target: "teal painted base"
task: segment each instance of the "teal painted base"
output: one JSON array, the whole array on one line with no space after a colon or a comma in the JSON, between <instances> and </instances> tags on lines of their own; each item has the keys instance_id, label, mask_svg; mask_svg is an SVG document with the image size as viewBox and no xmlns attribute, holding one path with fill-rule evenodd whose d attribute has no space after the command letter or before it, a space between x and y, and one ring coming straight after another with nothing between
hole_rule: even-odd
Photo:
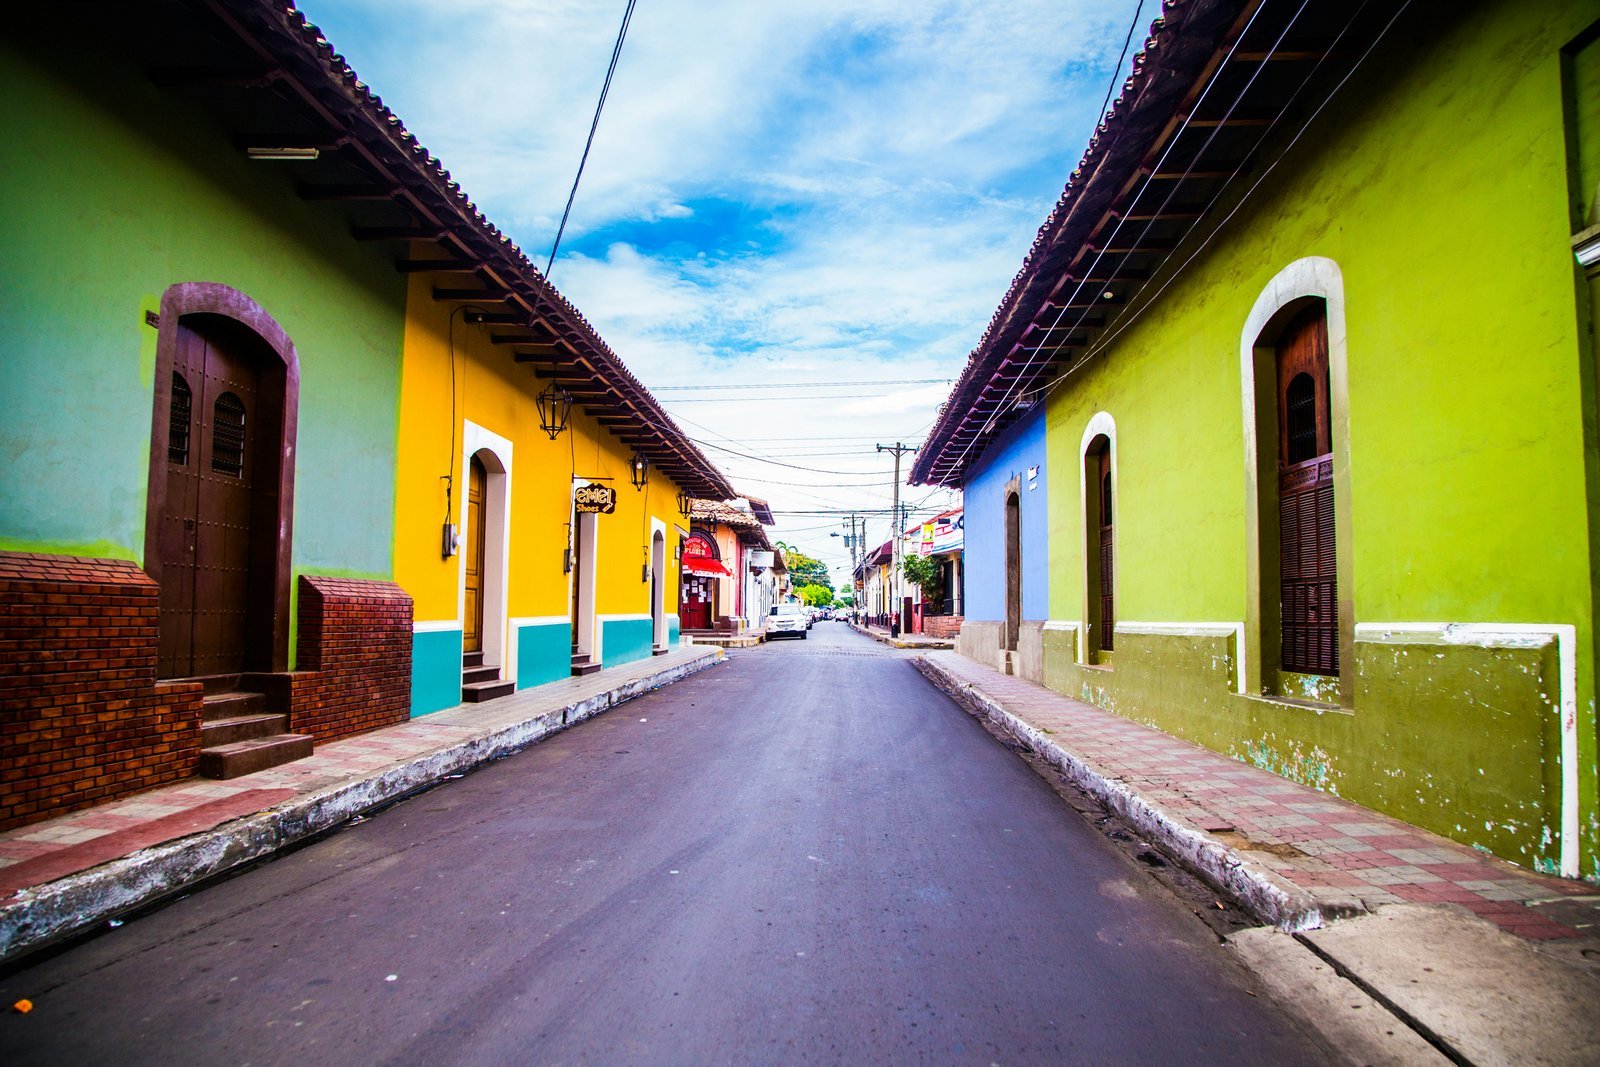
<instances>
[{"instance_id":1,"label":"teal painted base","mask_svg":"<svg viewBox=\"0 0 1600 1067\"><path fill-rule=\"evenodd\" d=\"M461 704L462 680L462 634L460 630L414 632L412 662L412 693L411 716L416 717Z\"/></svg>"},{"instance_id":2,"label":"teal painted base","mask_svg":"<svg viewBox=\"0 0 1600 1067\"><path fill-rule=\"evenodd\" d=\"M679 615L673 614L667 616L667 647L677 648L680 644L681 629Z\"/></svg>"},{"instance_id":3,"label":"teal painted base","mask_svg":"<svg viewBox=\"0 0 1600 1067\"><path fill-rule=\"evenodd\" d=\"M650 619L602 620L602 653L604 666L609 667L632 661L649 658L652 654L652 637L653 625Z\"/></svg>"},{"instance_id":4,"label":"teal painted base","mask_svg":"<svg viewBox=\"0 0 1600 1067\"><path fill-rule=\"evenodd\" d=\"M565 622L521 626L517 628L517 675L516 682L518 690L549 683L571 676L571 625Z\"/></svg>"}]
</instances>

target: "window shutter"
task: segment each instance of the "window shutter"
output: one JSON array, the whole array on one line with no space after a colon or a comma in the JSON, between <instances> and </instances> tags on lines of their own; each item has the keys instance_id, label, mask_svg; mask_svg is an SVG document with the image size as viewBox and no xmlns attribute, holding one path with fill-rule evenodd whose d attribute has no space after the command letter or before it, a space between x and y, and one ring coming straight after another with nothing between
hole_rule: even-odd
<instances>
[{"instance_id":1,"label":"window shutter","mask_svg":"<svg viewBox=\"0 0 1600 1067\"><path fill-rule=\"evenodd\" d=\"M179 466L186 466L189 453L192 410L192 393L185 379L175 371L172 376L172 388L169 409L169 431L168 454L169 462Z\"/></svg>"},{"instance_id":2,"label":"window shutter","mask_svg":"<svg viewBox=\"0 0 1600 1067\"><path fill-rule=\"evenodd\" d=\"M214 405L212 432L212 470L233 477L241 477L244 466L245 424L246 409L239 397L231 392L225 392L218 397Z\"/></svg>"}]
</instances>

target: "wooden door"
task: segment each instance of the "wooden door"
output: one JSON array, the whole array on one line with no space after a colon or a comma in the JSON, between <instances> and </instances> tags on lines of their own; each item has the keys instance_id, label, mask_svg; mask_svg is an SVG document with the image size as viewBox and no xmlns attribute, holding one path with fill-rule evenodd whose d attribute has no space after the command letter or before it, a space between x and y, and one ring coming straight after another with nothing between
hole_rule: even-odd
<instances>
[{"instance_id":1,"label":"wooden door","mask_svg":"<svg viewBox=\"0 0 1600 1067\"><path fill-rule=\"evenodd\" d=\"M1280 602L1283 670L1337 676L1339 669L1336 554L1327 332L1325 306L1318 301L1288 324L1277 348L1277 381L1279 457Z\"/></svg>"},{"instance_id":2,"label":"wooden door","mask_svg":"<svg viewBox=\"0 0 1600 1067\"><path fill-rule=\"evenodd\" d=\"M1006 567L1006 627L1004 648L1011 651L1017 649L1021 623L1022 568L1020 538L1020 501L1018 495L1012 494L1007 497L1005 509Z\"/></svg>"},{"instance_id":3,"label":"wooden door","mask_svg":"<svg viewBox=\"0 0 1600 1067\"><path fill-rule=\"evenodd\" d=\"M1112 651L1114 647L1114 628L1115 620L1114 595L1114 518L1109 444L1105 444L1098 454L1099 504L1099 549L1098 560L1099 582L1099 648L1104 651Z\"/></svg>"},{"instance_id":4,"label":"wooden door","mask_svg":"<svg viewBox=\"0 0 1600 1067\"><path fill-rule=\"evenodd\" d=\"M582 549L583 543L583 514L575 513L573 517L572 536L573 545L572 552L573 566L572 570L571 603L572 647L575 655L580 647L581 619L582 615L581 606L583 590L585 561Z\"/></svg>"},{"instance_id":5,"label":"wooden door","mask_svg":"<svg viewBox=\"0 0 1600 1067\"><path fill-rule=\"evenodd\" d=\"M482 652L482 646L485 542L484 524L487 472L482 462L474 455L469 461L469 482L467 499L466 564L463 645L464 652Z\"/></svg>"},{"instance_id":6,"label":"wooden door","mask_svg":"<svg viewBox=\"0 0 1600 1067\"><path fill-rule=\"evenodd\" d=\"M160 531L161 572L159 677L177 677L235 673L246 670L253 577L264 583L270 575L252 575L252 560L262 555L252 538L258 479L270 481L273 471L261 470L256 448L259 365L241 342L222 331L205 331L180 322L176 342L169 421L166 496Z\"/></svg>"}]
</instances>

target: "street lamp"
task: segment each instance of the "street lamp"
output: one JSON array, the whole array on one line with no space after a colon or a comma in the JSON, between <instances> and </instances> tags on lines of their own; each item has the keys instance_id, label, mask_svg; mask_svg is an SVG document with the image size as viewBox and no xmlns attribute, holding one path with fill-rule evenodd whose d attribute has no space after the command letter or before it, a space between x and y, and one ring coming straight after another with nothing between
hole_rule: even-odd
<instances>
[{"instance_id":1,"label":"street lamp","mask_svg":"<svg viewBox=\"0 0 1600 1067\"><path fill-rule=\"evenodd\" d=\"M540 420L540 427L553 442L566 427L573 400L572 395L552 382L547 389L538 395L536 402Z\"/></svg>"},{"instance_id":2,"label":"street lamp","mask_svg":"<svg viewBox=\"0 0 1600 1067\"><path fill-rule=\"evenodd\" d=\"M692 496L685 490L680 490L677 495L677 503L680 515L685 518L689 517L692 508L693 500Z\"/></svg>"},{"instance_id":3,"label":"street lamp","mask_svg":"<svg viewBox=\"0 0 1600 1067\"><path fill-rule=\"evenodd\" d=\"M643 454L636 451L632 460L630 479L635 488L642 491L648 480L649 458Z\"/></svg>"}]
</instances>

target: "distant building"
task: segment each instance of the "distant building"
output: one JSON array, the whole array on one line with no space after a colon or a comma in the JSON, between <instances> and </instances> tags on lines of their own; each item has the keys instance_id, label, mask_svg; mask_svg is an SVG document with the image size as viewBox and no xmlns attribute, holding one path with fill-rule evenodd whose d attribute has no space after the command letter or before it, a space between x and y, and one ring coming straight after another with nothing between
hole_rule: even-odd
<instances>
[{"instance_id":1,"label":"distant building","mask_svg":"<svg viewBox=\"0 0 1600 1067\"><path fill-rule=\"evenodd\" d=\"M1594 278L1600 259L1600 4L1571 2L1258 5L1236 0L1173 0L1050 215L917 458L913 481L964 489L967 516L964 653L1060 691L1537 869L1600 879L1595 707L1600 508Z\"/></svg>"}]
</instances>

